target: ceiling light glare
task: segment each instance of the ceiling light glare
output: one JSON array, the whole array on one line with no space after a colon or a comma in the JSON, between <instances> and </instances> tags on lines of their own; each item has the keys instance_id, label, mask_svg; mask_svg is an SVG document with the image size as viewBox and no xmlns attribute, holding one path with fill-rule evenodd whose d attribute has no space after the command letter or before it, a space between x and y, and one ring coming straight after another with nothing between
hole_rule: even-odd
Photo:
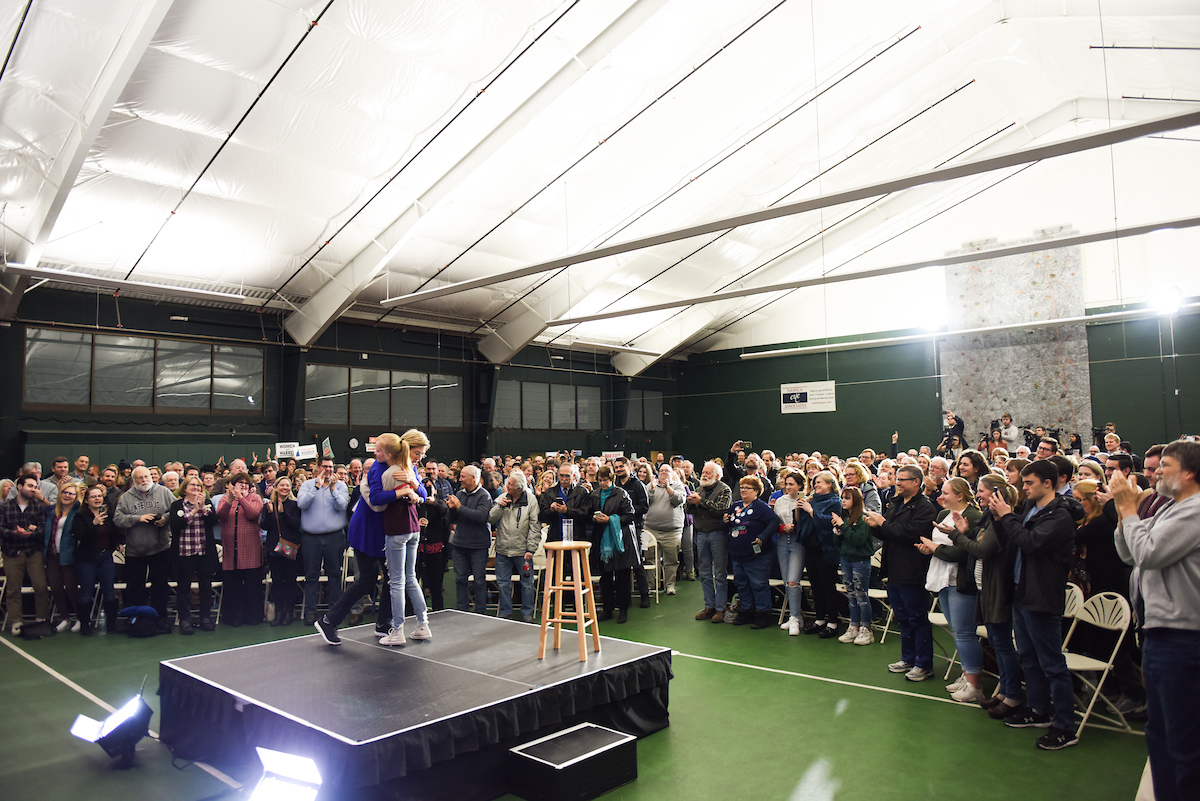
<instances>
[{"instance_id":1,"label":"ceiling light glare","mask_svg":"<svg viewBox=\"0 0 1200 801\"><path fill-rule=\"evenodd\" d=\"M1181 289L1176 286L1161 288L1161 289L1154 293L1151 302L1152 306L1162 315L1172 315L1178 312L1183 304L1183 294Z\"/></svg>"}]
</instances>

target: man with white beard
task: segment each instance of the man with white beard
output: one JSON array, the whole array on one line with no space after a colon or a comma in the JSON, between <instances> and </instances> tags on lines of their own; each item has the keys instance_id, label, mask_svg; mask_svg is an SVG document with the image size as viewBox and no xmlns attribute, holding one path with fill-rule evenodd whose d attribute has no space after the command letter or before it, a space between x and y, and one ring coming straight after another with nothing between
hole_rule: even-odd
<instances>
[{"instance_id":1,"label":"man with white beard","mask_svg":"<svg viewBox=\"0 0 1200 801\"><path fill-rule=\"evenodd\" d=\"M126 606L145 605L147 574L151 583L150 604L158 612L158 633L170 633L171 625L167 618L170 571L170 534L167 525L167 514L175 498L169 489L152 481L150 472L144 465L133 469L131 488L120 497L114 516L114 523L125 532L125 548Z\"/></svg>"},{"instance_id":2,"label":"man with white beard","mask_svg":"<svg viewBox=\"0 0 1200 801\"><path fill-rule=\"evenodd\" d=\"M1200 442L1178 440L1167 445L1161 453L1157 486L1158 493L1172 499L1149 520L1139 520L1137 485L1115 470L1109 487L1121 520L1114 539L1119 557L1134 568L1131 583L1134 609L1139 610L1143 628L1143 666L1147 697L1146 741L1155 796L1159 800L1195 798L1200 790Z\"/></svg>"},{"instance_id":3,"label":"man with white beard","mask_svg":"<svg viewBox=\"0 0 1200 801\"><path fill-rule=\"evenodd\" d=\"M711 461L705 463L701 472L699 489L690 493L685 500L693 516L694 536L699 552L699 574L703 589L704 609L695 616L697 620L711 620L715 623L724 622L724 609L727 602L728 550L728 527L723 517L731 505L732 494L729 486L721 481L722 471L720 466Z\"/></svg>"}]
</instances>

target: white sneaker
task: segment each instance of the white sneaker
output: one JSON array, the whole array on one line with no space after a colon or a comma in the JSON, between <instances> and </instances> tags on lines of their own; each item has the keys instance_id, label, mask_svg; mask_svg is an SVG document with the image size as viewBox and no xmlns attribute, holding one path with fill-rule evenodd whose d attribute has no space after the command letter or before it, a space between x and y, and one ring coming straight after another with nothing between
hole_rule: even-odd
<instances>
[{"instance_id":1,"label":"white sneaker","mask_svg":"<svg viewBox=\"0 0 1200 801\"><path fill-rule=\"evenodd\" d=\"M401 628L392 628L386 636L379 640L379 644L386 646L406 646L406 640L402 626Z\"/></svg>"},{"instance_id":2,"label":"white sneaker","mask_svg":"<svg viewBox=\"0 0 1200 801\"><path fill-rule=\"evenodd\" d=\"M970 704L976 704L985 701L986 699L981 690L966 683L965 686L952 693L951 698L958 702Z\"/></svg>"},{"instance_id":3,"label":"white sneaker","mask_svg":"<svg viewBox=\"0 0 1200 801\"><path fill-rule=\"evenodd\" d=\"M855 645L869 645L874 642L873 631L869 626L864 626L859 628L858 634L853 641Z\"/></svg>"},{"instance_id":4,"label":"white sneaker","mask_svg":"<svg viewBox=\"0 0 1200 801\"><path fill-rule=\"evenodd\" d=\"M849 626L845 632L837 638L842 643L851 643L856 639L859 630L858 627L853 626Z\"/></svg>"},{"instance_id":5,"label":"white sneaker","mask_svg":"<svg viewBox=\"0 0 1200 801\"><path fill-rule=\"evenodd\" d=\"M945 689L949 692L953 693L964 688L965 687L970 686L965 677L965 675L960 674L957 680L951 684L946 685Z\"/></svg>"},{"instance_id":6,"label":"white sneaker","mask_svg":"<svg viewBox=\"0 0 1200 801\"><path fill-rule=\"evenodd\" d=\"M800 620L795 617L791 617L786 625L786 628L790 636L798 636L801 632Z\"/></svg>"},{"instance_id":7,"label":"white sneaker","mask_svg":"<svg viewBox=\"0 0 1200 801\"><path fill-rule=\"evenodd\" d=\"M427 621L419 624L411 635L411 639L416 640L432 640L432 634Z\"/></svg>"},{"instance_id":8,"label":"white sneaker","mask_svg":"<svg viewBox=\"0 0 1200 801\"><path fill-rule=\"evenodd\" d=\"M669 585L666 590L666 594L669 596L673 596L676 595L676 589L673 585Z\"/></svg>"},{"instance_id":9,"label":"white sneaker","mask_svg":"<svg viewBox=\"0 0 1200 801\"><path fill-rule=\"evenodd\" d=\"M72 624L70 629L72 633L79 633L81 628L80 622L76 619Z\"/></svg>"},{"instance_id":10,"label":"white sneaker","mask_svg":"<svg viewBox=\"0 0 1200 801\"><path fill-rule=\"evenodd\" d=\"M12 625L11 630L12 637L19 636L22 630L23 625L21 622L17 622Z\"/></svg>"},{"instance_id":11,"label":"white sneaker","mask_svg":"<svg viewBox=\"0 0 1200 801\"><path fill-rule=\"evenodd\" d=\"M933 671L914 666L914 667L905 674L905 678L910 681L915 682L923 681L933 676Z\"/></svg>"},{"instance_id":12,"label":"white sneaker","mask_svg":"<svg viewBox=\"0 0 1200 801\"><path fill-rule=\"evenodd\" d=\"M68 631L71 627L71 623L69 619L64 618L59 624L55 627L57 632L62 633Z\"/></svg>"},{"instance_id":13,"label":"white sneaker","mask_svg":"<svg viewBox=\"0 0 1200 801\"><path fill-rule=\"evenodd\" d=\"M779 626L781 630L789 631L793 621L799 623L799 619L795 617L791 617Z\"/></svg>"}]
</instances>

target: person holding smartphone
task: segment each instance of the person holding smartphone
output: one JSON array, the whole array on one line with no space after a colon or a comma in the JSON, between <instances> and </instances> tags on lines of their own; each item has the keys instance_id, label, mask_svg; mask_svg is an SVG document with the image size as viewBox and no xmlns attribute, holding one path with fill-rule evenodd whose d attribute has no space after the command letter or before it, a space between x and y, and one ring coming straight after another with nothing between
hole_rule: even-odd
<instances>
[{"instance_id":1,"label":"person holding smartphone","mask_svg":"<svg viewBox=\"0 0 1200 801\"><path fill-rule=\"evenodd\" d=\"M764 485L758 476L748 475L739 480L740 499L732 504L724 518L729 527L729 556L733 563L733 574L738 588L739 604L736 613L735 625L750 624L753 629L767 628L771 623L771 605L769 583L772 554L774 550L774 532L778 530L779 520L770 506L759 498Z\"/></svg>"},{"instance_id":2,"label":"person holding smartphone","mask_svg":"<svg viewBox=\"0 0 1200 801\"><path fill-rule=\"evenodd\" d=\"M519 573L521 588L521 614L524 622L532 624L535 595L532 560L541 540L541 526L538 520L538 501L528 487L525 474L515 470L510 473L500 494L490 509L488 518L495 538L495 572L499 590L498 617L509 618L513 611L511 580L513 572Z\"/></svg>"},{"instance_id":3,"label":"person holding smartphone","mask_svg":"<svg viewBox=\"0 0 1200 801\"><path fill-rule=\"evenodd\" d=\"M151 585L150 604L158 614L158 633L170 633L171 625L167 618L167 603L170 591L170 537L166 516L176 498L167 488L153 482L150 471L144 466L137 466L132 472L132 487L123 494L118 502L114 518L116 525L123 529L125 538L125 579L127 587L123 597L128 606L144 605L146 601L146 584L148 576Z\"/></svg>"},{"instance_id":4,"label":"person holding smartphone","mask_svg":"<svg viewBox=\"0 0 1200 801\"><path fill-rule=\"evenodd\" d=\"M583 510L589 522L587 537L593 543L588 556L593 570L600 573L601 600L603 608L599 616L601 621L611 619L615 608L619 623L627 622L632 590L631 569L641 569L641 557L634 534L634 508L627 492L614 484L614 472L610 466L604 465L597 470L595 489L585 497Z\"/></svg>"},{"instance_id":5,"label":"person holding smartphone","mask_svg":"<svg viewBox=\"0 0 1200 801\"><path fill-rule=\"evenodd\" d=\"M107 487L103 484L97 484L87 489L83 508L75 515L72 531L75 542L75 562L79 585L79 609L85 611L79 617L81 635L88 636L92 633L90 610L97 581L101 587L106 618L110 625L115 625L118 609L115 591L115 568L112 556L113 550L120 544L120 532L112 520L106 503Z\"/></svg>"}]
</instances>

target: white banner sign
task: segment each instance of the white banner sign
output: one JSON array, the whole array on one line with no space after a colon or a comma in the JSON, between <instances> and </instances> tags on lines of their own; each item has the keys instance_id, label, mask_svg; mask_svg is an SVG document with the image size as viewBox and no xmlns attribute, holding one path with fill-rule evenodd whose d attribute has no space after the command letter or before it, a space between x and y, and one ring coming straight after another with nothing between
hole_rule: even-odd
<instances>
[{"instance_id":1,"label":"white banner sign","mask_svg":"<svg viewBox=\"0 0 1200 801\"><path fill-rule=\"evenodd\" d=\"M829 412L836 411L835 394L835 381L830 381L813 382L786 384L781 384L781 413L788 414L815 412Z\"/></svg>"},{"instance_id":2,"label":"white banner sign","mask_svg":"<svg viewBox=\"0 0 1200 801\"><path fill-rule=\"evenodd\" d=\"M602 451L602 457L603 459L610 462L615 461L617 458L624 457L624 451Z\"/></svg>"},{"instance_id":3,"label":"white banner sign","mask_svg":"<svg viewBox=\"0 0 1200 801\"><path fill-rule=\"evenodd\" d=\"M274 457L277 459L292 458L296 458L296 453L299 446L299 442L276 442Z\"/></svg>"},{"instance_id":4,"label":"white banner sign","mask_svg":"<svg viewBox=\"0 0 1200 801\"><path fill-rule=\"evenodd\" d=\"M318 453L316 444L309 445L303 445L298 447L295 456L298 459L315 459Z\"/></svg>"}]
</instances>

